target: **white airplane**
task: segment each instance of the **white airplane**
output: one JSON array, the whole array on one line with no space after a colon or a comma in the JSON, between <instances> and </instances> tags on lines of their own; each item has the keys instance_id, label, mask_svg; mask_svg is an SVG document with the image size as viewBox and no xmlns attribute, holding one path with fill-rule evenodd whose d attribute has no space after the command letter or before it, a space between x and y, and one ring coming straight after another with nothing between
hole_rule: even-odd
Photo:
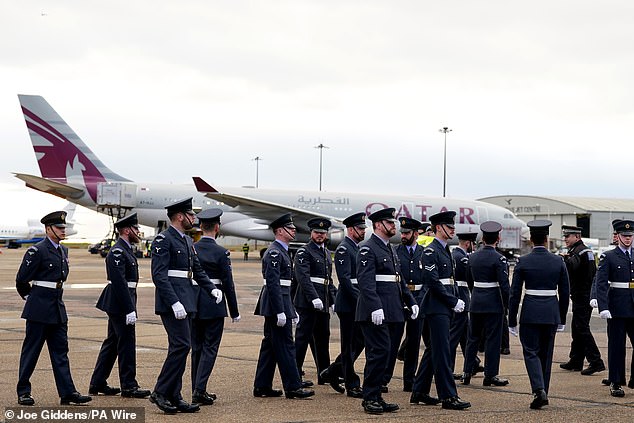
<instances>
[{"instance_id":1,"label":"white airplane","mask_svg":"<svg viewBox=\"0 0 634 423\"><path fill-rule=\"evenodd\" d=\"M27 226L14 226L0 225L0 242L4 243L9 248L18 248L22 244L29 244L38 242L46 236L44 225L40 223L40 218L36 219L27 219ZM67 220L66 236L76 235L77 231L74 227L74 222L73 217L76 207L74 203L69 203L64 209L67 213Z\"/></svg>"},{"instance_id":2,"label":"white airplane","mask_svg":"<svg viewBox=\"0 0 634 423\"><path fill-rule=\"evenodd\" d=\"M115 216L128 212L137 212L141 224L157 228L164 226L167 219L164 206L182 198L192 197L195 210L216 207L224 209L222 227L223 234L272 242L273 236L267 224L283 213L291 212L298 227L298 242L308 241L309 233L306 221L315 216L324 216L332 220L331 243L337 245L345 235L342 219L361 210L368 214L385 207L395 207L400 215L427 221L429 216L444 210L456 210L456 232L478 232L480 222L493 219L503 225L501 248L512 249L520 248L521 242L527 231L526 224L504 208L479 201L429 197L417 195L401 195L361 194L308 191L290 191L249 188L225 188L218 190L200 178L194 177L195 186L183 185L136 183L115 173L103 164L78 136L41 96L18 95L28 130L42 176L15 173L16 177L24 181L28 187L58 196L91 209Z\"/></svg>"}]
</instances>

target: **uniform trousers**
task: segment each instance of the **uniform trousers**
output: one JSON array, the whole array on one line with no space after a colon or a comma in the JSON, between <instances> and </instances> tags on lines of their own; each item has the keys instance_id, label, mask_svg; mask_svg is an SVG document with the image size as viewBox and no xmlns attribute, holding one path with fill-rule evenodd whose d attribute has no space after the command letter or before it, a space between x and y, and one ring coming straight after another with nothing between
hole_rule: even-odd
<instances>
[{"instance_id":1,"label":"uniform trousers","mask_svg":"<svg viewBox=\"0 0 634 423\"><path fill-rule=\"evenodd\" d=\"M460 344L463 357L466 357L466 347L468 335L469 321L469 313L465 310L464 312L455 314L451 322L450 329L450 352L452 361L451 364L452 372L455 368L455 362L458 344L459 346Z\"/></svg>"},{"instance_id":2,"label":"uniform trousers","mask_svg":"<svg viewBox=\"0 0 634 423\"><path fill-rule=\"evenodd\" d=\"M330 365L329 343L330 335L330 316L329 311L325 312L307 308L297 308L297 312L300 320L296 328L295 337L296 363L298 370L302 370L307 350L311 340L314 340L314 347L313 351L318 375Z\"/></svg>"},{"instance_id":3,"label":"uniform trousers","mask_svg":"<svg viewBox=\"0 0 634 423\"><path fill-rule=\"evenodd\" d=\"M162 395L171 401L182 399L181 391L182 389L182 378L185 371L187 359L191 345L191 318L189 313L185 319L176 319L173 314L164 313L160 315L164 327L168 336L168 353L160 372L154 390L155 392Z\"/></svg>"},{"instance_id":4,"label":"uniform trousers","mask_svg":"<svg viewBox=\"0 0 634 423\"><path fill-rule=\"evenodd\" d=\"M449 339L449 332L451 316L443 314L426 314L424 320L423 337L426 347L415 378L413 388L413 392L429 393L431 386L431 380L433 375L439 399L443 400L458 396L451 366Z\"/></svg>"},{"instance_id":5,"label":"uniform trousers","mask_svg":"<svg viewBox=\"0 0 634 423\"><path fill-rule=\"evenodd\" d=\"M404 387L412 387L418 365L420 353L420 346L422 334L423 320L419 318L415 319L408 319L405 324L405 333L403 359L403 383Z\"/></svg>"},{"instance_id":6,"label":"uniform trousers","mask_svg":"<svg viewBox=\"0 0 634 423\"><path fill-rule=\"evenodd\" d=\"M91 379L90 385L98 388L102 388L107 385L107 381L114 366L115 361L118 359L119 380L122 389L131 389L139 386L136 380L136 348L135 325L126 325L126 315L108 313L108 322L107 335L102 344Z\"/></svg>"},{"instance_id":7,"label":"uniform trousers","mask_svg":"<svg viewBox=\"0 0 634 423\"><path fill-rule=\"evenodd\" d=\"M50 324L31 321L27 319L25 336L22 347L19 366L19 379L17 385L17 392L18 396L32 392L30 380L43 347L45 341L47 344L48 350L58 394L61 397L69 395L76 391L74 383L71 376L68 355L68 351L67 322L61 323Z\"/></svg>"},{"instance_id":8,"label":"uniform trousers","mask_svg":"<svg viewBox=\"0 0 634 423\"><path fill-rule=\"evenodd\" d=\"M625 384L625 371L626 349L626 335L629 336L631 345L634 346L634 318L612 318L608 320L608 359L609 381L621 384ZM633 363L634 361L634 351L633 353Z\"/></svg>"},{"instance_id":9,"label":"uniform trousers","mask_svg":"<svg viewBox=\"0 0 634 423\"><path fill-rule=\"evenodd\" d=\"M547 324L537 324L521 323L519 331L519 336L523 351L524 360L533 393L539 389L544 389L548 394L550 379L555 337L557 325Z\"/></svg>"},{"instance_id":10,"label":"uniform trousers","mask_svg":"<svg viewBox=\"0 0 634 423\"><path fill-rule=\"evenodd\" d=\"M403 323L384 323L380 325L376 325L371 322L364 321L359 323L365 340L365 350L366 362L364 370L363 393L363 399L367 401L374 400L378 400L381 396L381 387L384 383L386 374L389 370L390 357L393 356L395 363L396 357L396 353L402 335L403 327ZM391 370L393 373L394 363L392 363ZM389 351L394 348L393 352Z\"/></svg>"},{"instance_id":11,"label":"uniform trousers","mask_svg":"<svg viewBox=\"0 0 634 423\"><path fill-rule=\"evenodd\" d=\"M222 338L225 318L222 317L210 319L202 319L194 318L192 322L192 340L191 363L192 391L206 392L208 380L213 369L218 353L219 346Z\"/></svg>"},{"instance_id":12,"label":"uniform trousers","mask_svg":"<svg viewBox=\"0 0 634 423\"><path fill-rule=\"evenodd\" d=\"M254 383L254 388L267 389L272 388L273 379L276 365L278 366L284 390L287 391L298 390L301 386L301 381L295 358L295 345L293 340L291 319L287 319L285 326L281 327L277 326L277 316L266 316L264 321L263 338L261 344Z\"/></svg>"},{"instance_id":13,"label":"uniform trousers","mask_svg":"<svg viewBox=\"0 0 634 423\"><path fill-rule=\"evenodd\" d=\"M485 352L485 368L484 373L485 377L490 378L497 376L499 374L500 356L500 350L503 326L503 313L471 313L468 334L468 338L463 369L465 373L474 374L473 370L477 364L477 357L478 347L482 339L484 340Z\"/></svg>"},{"instance_id":14,"label":"uniform trousers","mask_svg":"<svg viewBox=\"0 0 634 423\"><path fill-rule=\"evenodd\" d=\"M360 387L360 379L354 368L354 363L364 349L364 337L360 325L354 319L355 315L354 312L337 312L340 323L340 337L341 353L331 366L330 377L343 377L346 389L356 388ZM338 361L340 364L340 371L337 365Z\"/></svg>"},{"instance_id":15,"label":"uniform trousers","mask_svg":"<svg viewBox=\"0 0 634 423\"><path fill-rule=\"evenodd\" d=\"M569 352L570 361L582 366L586 357L590 365L601 363L601 355L590 329L590 321L593 307L589 305L589 296L578 299L573 299L571 330L571 335L572 339L570 353Z\"/></svg>"}]
</instances>

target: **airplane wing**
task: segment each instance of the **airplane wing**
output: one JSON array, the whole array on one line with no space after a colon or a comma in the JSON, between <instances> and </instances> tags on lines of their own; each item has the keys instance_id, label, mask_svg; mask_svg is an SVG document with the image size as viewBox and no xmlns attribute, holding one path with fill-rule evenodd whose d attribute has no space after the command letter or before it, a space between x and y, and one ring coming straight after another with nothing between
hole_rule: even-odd
<instances>
[{"instance_id":1,"label":"airplane wing","mask_svg":"<svg viewBox=\"0 0 634 423\"><path fill-rule=\"evenodd\" d=\"M315 217L323 217L329 219L334 224L338 223L342 225L342 219L321 213L288 206L283 204L226 193L221 193L201 178L199 177L193 177L194 184L199 192L203 193L208 197L234 208L234 211L247 215L255 219L259 222L271 222L284 213L292 212L294 222L298 229L304 232L310 232L307 221Z\"/></svg>"},{"instance_id":2,"label":"airplane wing","mask_svg":"<svg viewBox=\"0 0 634 423\"><path fill-rule=\"evenodd\" d=\"M65 199L69 197L74 198L79 198L84 194L84 190L82 189L36 176L27 174L18 173L14 173L14 176L24 181L26 186L46 193L52 194Z\"/></svg>"}]
</instances>

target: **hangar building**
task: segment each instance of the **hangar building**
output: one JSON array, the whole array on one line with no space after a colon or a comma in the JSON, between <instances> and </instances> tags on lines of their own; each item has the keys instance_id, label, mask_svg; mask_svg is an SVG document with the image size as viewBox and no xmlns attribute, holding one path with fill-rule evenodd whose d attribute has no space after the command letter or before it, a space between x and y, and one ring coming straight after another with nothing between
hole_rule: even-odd
<instances>
[{"instance_id":1,"label":"hangar building","mask_svg":"<svg viewBox=\"0 0 634 423\"><path fill-rule=\"evenodd\" d=\"M519 218L526 222L536 219L547 219L553 222L550 233L551 238L557 238L561 233L561 225L574 225L582 228L582 237L598 239L599 247L604 247L610 244L612 237L612 228L611 223L613 219L629 219L634 220L634 199L596 198L580 197L538 196L520 195L504 195L480 198L479 200L504 207L511 211Z\"/></svg>"}]
</instances>

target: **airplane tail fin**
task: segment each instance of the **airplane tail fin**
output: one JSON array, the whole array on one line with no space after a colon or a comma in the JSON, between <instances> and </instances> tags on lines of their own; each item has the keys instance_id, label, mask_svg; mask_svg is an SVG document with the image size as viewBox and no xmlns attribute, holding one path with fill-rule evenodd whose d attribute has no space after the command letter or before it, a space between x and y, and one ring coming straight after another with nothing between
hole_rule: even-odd
<instances>
[{"instance_id":1,"label":"airplane tail fin","mask_svg":"<svg viewBox=\"0 0 634 423\"><path fill-rule=\"evenodd\" d=\"M25 95L18 95L21 106L42 177L46 179L74 186L85 187L94 201L96 194L96 184L100 182L115 181L128 181L105 166L86 145L81 139L41 96Z\"/></svg>"}]
</instances>

